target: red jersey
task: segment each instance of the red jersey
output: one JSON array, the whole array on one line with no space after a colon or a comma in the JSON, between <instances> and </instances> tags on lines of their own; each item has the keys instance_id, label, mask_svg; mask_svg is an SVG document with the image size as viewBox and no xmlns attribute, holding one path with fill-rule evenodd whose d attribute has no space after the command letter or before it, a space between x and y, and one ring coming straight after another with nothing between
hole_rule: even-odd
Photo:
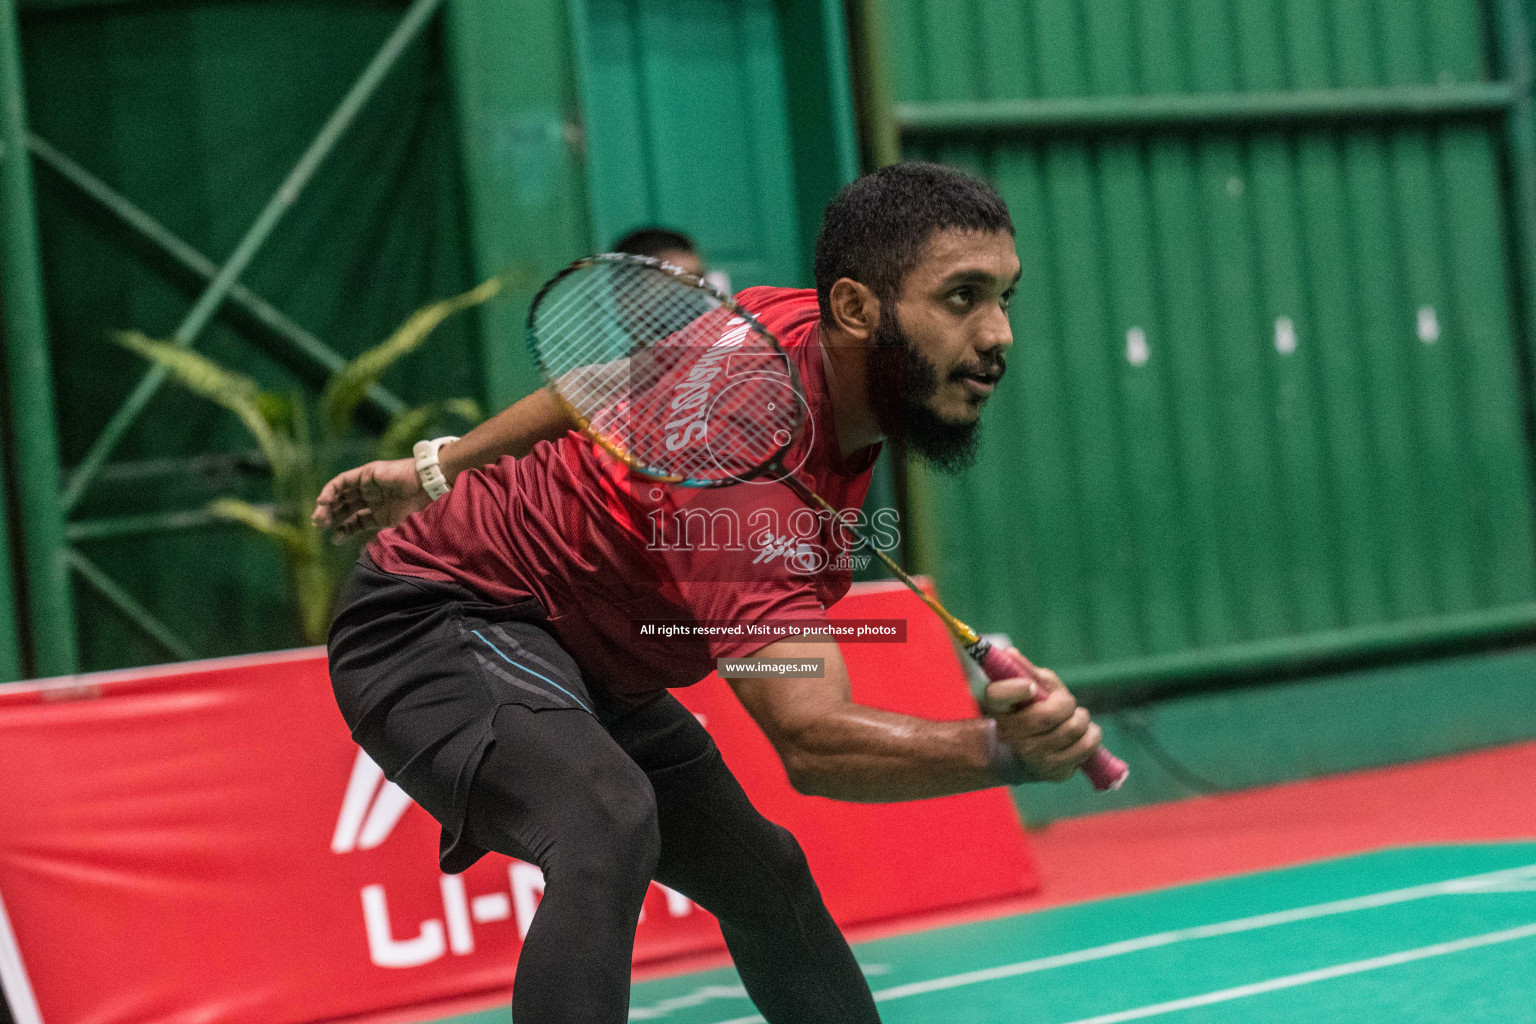
<instances>
[{"instance_id":1,"label":"red jersey","mask_svg":"<svg viewBox=\"0 0 1536 1024\"><path fill-rule=\"evenodd\" d=\"M732 631L691 638L645 633L640 624L661 622L743 624L777 620L820 620L851 585L846 528L807 506L782 480L756 480L706 490L665 485L634 474L583 434L574 430L555 442L541 442L527 456L460 473L450 493L373 540L368 553L384 571L460 584L499 604L537 598L548 614L548 627L591 682L626 695L694 684L714 670L716 658L746 655L770 642ZM736 297L780 341L800 375L806 400L805 425L783 462L839 511L861 508L879 450L878 443L844 458L837 442L818 325L819 310L813 290L751 288Z\"/></svg>"}]
</instances>

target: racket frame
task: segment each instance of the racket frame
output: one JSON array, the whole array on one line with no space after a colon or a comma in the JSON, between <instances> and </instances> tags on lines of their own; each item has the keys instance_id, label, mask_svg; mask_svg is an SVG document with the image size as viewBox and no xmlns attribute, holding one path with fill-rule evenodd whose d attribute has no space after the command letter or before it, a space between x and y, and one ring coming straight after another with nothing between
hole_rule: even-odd
<instances>
[{"instance_id":1,"label":"racket frame","mask_svg":"<svg viewBox=\"0 0 1536 1024\"><path fill-rule=\"evenodd\" d=\"M730 486L761 477L778 468L788 475L781 461L795 441L804 422L798 419L786 442L763 462L749 471L716 480L686 477L647 465L612 439L593 429L589 418L572 404L560 391L553 373L541 350L535 319L541 303L557 284L576 272L601 264L644 266L676 278L689 287L704 292L732 314L746 322L771 348L774 354L784 357L790 386L803 403L804 394L799 375L780 342L753 314L707 280L657 258L624 253L600 253L577 259L562 269L542 286L530 305L526 323L526 337L531 357L555 400L579 426L582 432L615 458L643 477L658 482L693 488L706 488Z\"/></svg>"}]
</instances>

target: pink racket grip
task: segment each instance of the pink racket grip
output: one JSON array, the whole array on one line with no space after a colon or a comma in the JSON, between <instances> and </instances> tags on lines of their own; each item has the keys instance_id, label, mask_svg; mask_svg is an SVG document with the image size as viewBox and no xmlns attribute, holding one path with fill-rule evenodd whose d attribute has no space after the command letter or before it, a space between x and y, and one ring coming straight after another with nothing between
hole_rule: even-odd
<instances>
[{"instance_id":1,"label":"pink racket grip","mask_svg":"<svg viewBox=\"0 0 1536 1024\"><path fill-rule=\"evenodd\" d=\"M985 651L976 659L990 680L1021 678L1038 679L1035 668L1026 658L1014 651L988 644ZM1118 789L1129 775L1128 765L1101 746L1080 768L1098 791L1112 791ZM1035 700L1044 699L1044 690L1037 690Z\"/></svg>"}]
</instances>

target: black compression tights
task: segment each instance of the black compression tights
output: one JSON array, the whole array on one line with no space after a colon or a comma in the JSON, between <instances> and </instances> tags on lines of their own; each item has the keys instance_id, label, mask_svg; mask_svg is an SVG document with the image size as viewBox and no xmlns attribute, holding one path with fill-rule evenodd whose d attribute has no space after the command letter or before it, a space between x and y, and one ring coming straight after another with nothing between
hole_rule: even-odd
<instances>
[{"instance_id":1,"label":"black compression tights","mask_svg":"<svg viewBox=\"0 0 1536 1024\"><path fill-rule=\"evenodd\" d=\"M476 774L466 827L474 844L539 864L545 875L545 894L522 948L513 997L514 1024L621 1024L628 1019L629 981L635 926L651 878L688 896L717 917L746 990L769 1024L879 1024L869 988L846 942L829 916L795 838L756 813L701 725L669 694L635 711L605 717L607 728L585 712L504 706L496 712L494 744Z\"/></svg>"}]
</instances>

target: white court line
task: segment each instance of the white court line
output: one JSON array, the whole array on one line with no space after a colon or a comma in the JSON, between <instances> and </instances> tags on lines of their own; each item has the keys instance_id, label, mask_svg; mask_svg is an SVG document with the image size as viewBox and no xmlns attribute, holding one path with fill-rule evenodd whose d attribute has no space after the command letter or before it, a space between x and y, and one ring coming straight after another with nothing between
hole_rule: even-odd
<instances>
[{"instance_id":1,"label":"white court line","mask_svg":"<svg viewBox=\"0 0 1536 1024\"><path fill-rule=\"evenodd\" d=\"M705 985L689 994L662 1000L653 1006L646 1008L632 1008L629 1012L628 1020L647 1020L660 1018L670 1014L672 1010L698 1006L715 999L744 999L749 998L745 988L738 985Z\"/></svg>"},{"instance_id":2,"label":"white court line","mask_svg":"<svg viewBox=\"0 0 1536 1024\"><path fill-rule=\"evenodd\" d=\"M1536 879L1536 864L1511 868L1243 918L1208 925L1172 930L1054 955L887 988L874 993L875 1001L882 1002L967 986L1099 960L1188 941L1238 933L1444 895L1473 892L1502 884ZM723 1021L718 1024L762 1024L764 1019L757 1014Z\"/></svg>"},{"instance_id":3,"label":"white court line","mask_svg":"<svg viewBox=\"0 0 1536 1024\"><path fill-rule=\"evenodd\" d=\"M1070 1024L1119 1024L1239 999L1464 951L1528 938L1536 936L1536 923L1338 965L1141 1007L1082 1019Z\"/></svg>"},{"instance_id":4,"label":"white court line","mask_svg":"<svg viewBox=\"0 0 1536 1024\"><path fill-rule=\"evenodd\" d=\"M2 898L0 898L0 986L17 1024L42 1024L42 1020L35 998Z\"/></svg>"},{"instance_id":5,"label":"white court line","mask_svg":"<svg viewBox=\"0 0 1536 1024\"><path fill-rule=\"evenodd\" d=\"M951 976L884 989L875 996L879 1002L1094 961L1193 940L1228 935L1449 894L1472 891L1504 882L1536 877L1536 864L1443 881L1200 926L1163 932L1089 948Z\"/></svg>"}]
</instances>

